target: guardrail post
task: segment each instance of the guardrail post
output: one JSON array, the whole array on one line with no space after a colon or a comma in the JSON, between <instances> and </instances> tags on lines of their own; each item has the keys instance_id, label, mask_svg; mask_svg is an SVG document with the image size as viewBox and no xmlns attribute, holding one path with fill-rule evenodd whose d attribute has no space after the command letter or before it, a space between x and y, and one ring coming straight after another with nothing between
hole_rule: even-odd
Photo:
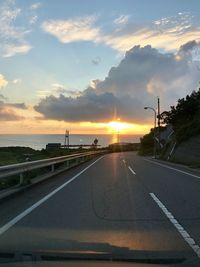
<instances>
[{"instance_id":1,"label":"guardrail post","mask_svg":"<svg viewBox=\"0 0 200 267\"><path fill-rule=\"evenodd\" d=\"M69 168L69 165L70 161L68 161L70 160L66 161L66 167Z\"/></svg>"},{"instance_id":2,"label":"guardrail post","mask_svg":"<svg viewBox=\"0 0 200 267\"><path fill-rule=\"evenodd\" d=\"M20 173L20 185L23 185L24 183L24 174L22 173Z\"/></svg>"},{"instance_id":3,"label":"guardrail post","mask_svg":"<svg viewBox=\"0 0 200 267\"><path fill-rule=\"evenodd\" d=\"M21 186L31 183L31 179L34 178L39 175L39 176L43 176L43 172L35 175L35 177L33 177L33 175L32 170L39 169L43 168L48 166L49 174L47 175L45 171L44 172L44 176L50 176L60 172L65 169L78 165L82 162L84 162L98 155L102 154L102 152L101 153L97 152L96 153L92 152L88 152L84 153L80 153L64 156L52 158L41 160L29 162L13 164L5 166L0 166L0 179L6 179L4 178L13 179L12 177L17 175L18 183ZM62 162L61 167L57 168L56 169L57 164L61 164ZM108 151L103 151L103 152L107 152Z\"/></svg>"},{"instance_id":4,"label":"guardrail post","mask_svg":"<svg viewBox=\"0 0 200 267\"><path fill-rule=\"evenodd\" d=\"M51 172L54 172L55 168L55 167L54 163L52 166L51 164Z\"/></svg>"}]
</instances>

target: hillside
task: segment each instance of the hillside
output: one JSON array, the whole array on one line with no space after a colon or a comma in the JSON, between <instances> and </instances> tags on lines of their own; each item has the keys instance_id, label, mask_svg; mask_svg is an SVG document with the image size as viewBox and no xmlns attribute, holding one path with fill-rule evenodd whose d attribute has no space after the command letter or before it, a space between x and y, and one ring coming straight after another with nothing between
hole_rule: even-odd
<instances>
[{"instance_id":1,"label":"hillside","mask_svg":"<svg viewBox=\"0 0 200 267\"><path fill-rule=\"evenodd\" d=\"M160 119L163 126L160 128L161 136L161 141L159 145L157 142L157 151L159 151L160 158L191 165L200 166L200 100L200 88L198 91L194 91L191 95L187 95L185 98L179 99L176 106L171 106L171 111L165 111L160 115ZM141 146L140 155L148 155L152 154L154 142L153 143L153 138L154 130L157 136L158 134L158 128L152 129L150 133L145 135L141 140ZM169 132L170 128L170 134L164 134Z\"/></svg>"}]
</instances>

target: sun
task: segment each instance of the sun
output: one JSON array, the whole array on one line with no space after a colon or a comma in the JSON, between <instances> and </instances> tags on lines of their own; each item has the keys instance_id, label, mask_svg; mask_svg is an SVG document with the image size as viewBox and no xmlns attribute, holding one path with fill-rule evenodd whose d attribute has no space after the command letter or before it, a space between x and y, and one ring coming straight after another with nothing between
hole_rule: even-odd
<instances>
[{"instance_id":1,"label":"sun","mask_svg":"<svg viewBox=\"0 0 200 267\"><path fill-rule=\"evenodd\" d=\"M131 128L131 125L130 124L118 121L112 121L108 123L108 127L111 132L123 132L123 131Z\"/></svg>"}]
</instances>

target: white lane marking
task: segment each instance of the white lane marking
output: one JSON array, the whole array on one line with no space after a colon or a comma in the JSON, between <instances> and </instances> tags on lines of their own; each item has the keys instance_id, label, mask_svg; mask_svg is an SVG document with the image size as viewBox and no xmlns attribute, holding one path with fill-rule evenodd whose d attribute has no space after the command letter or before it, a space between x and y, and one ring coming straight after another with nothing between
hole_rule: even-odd
<instances>
[{"instance_id":1,"label":"white lane marking","mask_svg":"<svg viewBox=\"0 0 200 267\"><path fill-rule=\"evenodd\" d=\"M166 216L171 222L175 227L179 233L180 233L183 238L193 250L197 255L200 259L200 248L196 243L194 239L190 237L189 233L182 227L172 214L164 205L156 196L154 193L150 193L150 194L153 199L157 204Z\"/></svg>"},{"instance_id":2,"label":"white lane marking","mask_svg":"<svg viewBox=\"0 0 200 267\"><path fill-rule=\"evenodd\" d=\"M60 186L44 197L27 209L17 216L0 228L0 235L2 234L18 222L23 218L30 213L39 206L50 198L66 186L78 177L93 165L98 161L104 157L105 156L103 156L99 158L91 164L85 168L81 171L66 182Z\"/></svg>"},{"instance_id":3,"label":"white lane marking","mask_svg":"<svg viewBox=\"0 0 200 267\"><path fill-rule=\"evenodd\" d=\"M192 174L188 172L183 171L169 166L167 165L152 161L153 160L143 159L146 161L150 162L154 164L156 164L163 167L176 171L184 174L189 175L196 178L200 179L200 176Z\"/></svg>"},{"instance_id":4,"label":"white lane marking","mask_svg":"<svg viewBox=\"0 0 200 267\"><path fill-rule=\"evenodd\" d=\"M123 159L122 161L125 163L127 162Z\"/></svg>"},{"instance_id":5,"label":"white lane marking","mask_svg":"<svg viewBox=\"0 0 200 267\"><path fill-rule=\"evenodd\" d=\"M133 169L129 166L128 167L128 168L135 176L136 174Z\"/></svg>"}]
</instances>

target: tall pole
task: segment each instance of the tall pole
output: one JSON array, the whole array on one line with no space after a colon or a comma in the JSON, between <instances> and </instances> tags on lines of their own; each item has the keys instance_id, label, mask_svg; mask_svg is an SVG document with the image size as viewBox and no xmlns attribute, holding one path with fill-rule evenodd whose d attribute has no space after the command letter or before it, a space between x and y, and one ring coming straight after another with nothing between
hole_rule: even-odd
<instances>
[{"instance_id":1,"label":"tall pole","mask_svg":"<svg viewBox=\"0 0 200 267\"><path fill-rule=\"evenodd\" d=\"M144 109L149 109L153 110L154 114L154 136L153 134L154 138L153 136L154 141L154 145L153 152L155 160L156 158L156 120L157 116L156 111L154 108L150 107L144 107Z\"/></svg>"},{"instance_id":2,"label":"tall pole","mask_svg":"<svg viewBox=\"0 0 200 267\"><path fill-rule=\"evenodd\" d=\"M154 109L154 157L156 160L156 112Z\"/></svg>"},{"instance_id":3,"label":"tall pole","mask_svg":"<svg viewBox=\"0 0 200 267\"><path fill-rule=\"evenodd\" d=\"M158 96L158 135L159 149L160 151L160 100Z\"/></svg>"}]
</instances>

